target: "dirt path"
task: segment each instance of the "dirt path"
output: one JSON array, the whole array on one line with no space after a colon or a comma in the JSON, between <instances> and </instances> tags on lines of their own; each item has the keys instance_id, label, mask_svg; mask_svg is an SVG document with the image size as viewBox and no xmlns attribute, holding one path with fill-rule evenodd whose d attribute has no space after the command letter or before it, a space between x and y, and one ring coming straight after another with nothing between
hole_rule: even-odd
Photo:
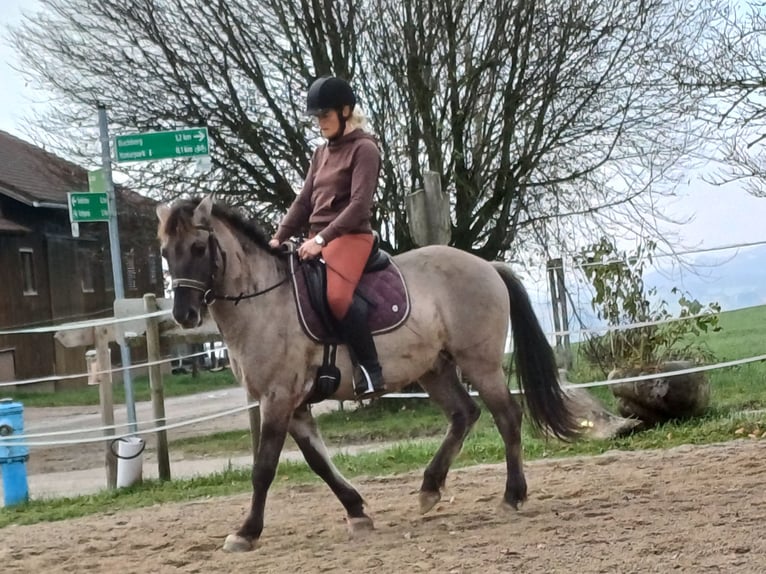
<instances>
[{"instance_id":1,"label":"dirt path","mask_svg":"<svg viewBox=\"0 0 766 574\"><path fill-rule=\"evenodd\" d=\"M264 536L258 551L242 555L227 555L220 550L223 538L241 523L250 497L244 495L182 504L173 504L61 522L0 530L0 561L4 572L113 572L146 574L152 572L269 572L334 572L553 573L766 572L766 540L763 535L766 510L763 470L766 442L736 442L706 447L683 447L665 451L608 454L600 457L534 462L526 467L531 499L519 514L497 511L504 482L504 466L494 465L455 471L450 475L448 498L425 518L415 514L420 474L356 481L376 521L377 531L363 541L348 542L341 507L324 486L277 487L269 498Z\"/></svg>"},{"instance_id":2,"label":"dirt path","mask_svg":"<svg viewBox=\"0 0 766 574\"><path fill-rule=\"evenodd\" d=\"M65 446L33 447L27 466L29 475L34 475L102 468L104 463L104 442ZM247 404L243 388L234 388L169 398L165 402L167 423L177 423L238 408ZM29 434L101 427L99 406L27 408L25 412L25 430ZM233 414L181 427L168 431L168 440L172 442L178 439L234 430L245 430L249 428L249 419L246 411ZM136 408L140 429L153 428L151 402L138 402ZM101 433L90 433L33 439L39 441L89 438L98 437ZM314 416L339 408L337 401L326 401L313 407ZM152 459L156 445L156 433L140 433L147 443L147 458ZM118 425L126 422L125 405L115 405L115 421ZM345 403L346 410L354 408L354 403ZM118 427L118 433L127 432L125 427ZM171 458L178 453L171 452Z\"/></svg>"}]
</instances>

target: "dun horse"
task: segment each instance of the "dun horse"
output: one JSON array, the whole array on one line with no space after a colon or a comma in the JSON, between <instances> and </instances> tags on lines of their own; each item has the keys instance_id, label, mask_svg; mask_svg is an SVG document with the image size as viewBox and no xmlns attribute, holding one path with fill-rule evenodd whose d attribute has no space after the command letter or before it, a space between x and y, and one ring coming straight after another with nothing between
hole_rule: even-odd
<instances>
[{"instance_id":1,"label":"dun horse","mask_svg":"<svg viewBox=\"0 0 766 574\"><path fill-rule=\"evenodd\" d=\"M323 346L309 338L301 328L289 276L291 272L285 253L268 247L268 235L255 224L209 198L158 207L159 235L174 285L173 317L184 328L200 325L206 307L228 347L233 373L260 403L261 421L260 445L252 473L253 493L250 512L240 529L226 538L225 551L251 550L263 531L265 502L287 433L294 438L310 467L325 481L345 508L350 533L373 529L373 522L365 512L362 496L334 467L306 402L311 393L316 373L323 360ZM429 246L404 253L393 258L406 282L412 310L401 328L375 337L389 392L418 381L449 419L449 432L425 471L419 495L420 512L428 512L439 502L449 468L481 411L460 382L458 370L470 381L492 415L505 445L507 476L503 504L515 509L527 498L527 486L522 466L520 438L522 411L507 387L502 368L509 316L515 345L516 371L533 424L563 438L575 437L577 427L558 382L554 357L521 283L504 264L487 262L468 253L445 246ZM342 346L336 360L343 379L333 399L353 400L352 379L353 364ZM238 294L252 295L236 302Z\"/></svg>"}]
</instances>

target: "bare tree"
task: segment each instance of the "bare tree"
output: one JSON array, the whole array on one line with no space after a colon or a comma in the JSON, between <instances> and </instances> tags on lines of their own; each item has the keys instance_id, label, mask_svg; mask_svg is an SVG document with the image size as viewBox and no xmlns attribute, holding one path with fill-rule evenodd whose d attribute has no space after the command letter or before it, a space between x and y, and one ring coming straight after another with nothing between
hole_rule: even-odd
<instances>
[{"instance_id":1,"label":"bare tree","mask_svg":"<svg viewBox=\"0 0 766 574\"><path fill-rule=\"evenodd\" d=\"M82 141L82 129L93 125L96 104L106 103L114 132L132 133L206 124L210 130L213 169L206 173L194 171L189 161L131 165L126 171L137 180L136 186L168 199L182 193L216 189L268 215L285 210L294 197L294 186L307 170L310 153L301 95L314 76L330 72L353 75L354 11L352 2L298 2L225 0L188 2L184 0L41 0L43 9L14 32L14 42L33 81L57 94L65 104L54 106L38 124L47 130L69 133L68 142ZM94 156L86 149L66 150L86 158Z\"/></svg>"},{"instance_id":2,"label":"bare tree","mask_svg":"<svg viewBox=\"0 0 766 574\"><path fill-rule=\"evenodd\" d=\"M306 87L315 76L333 72L353 80L380 139L385 161L375 219L385 227L388 243L400 250L411 247L403 196L420 188L424 169L438 170L453 205L453 245L492 259L522 241L542 244L563 233L580 233L569 223L617 213L652 224L645 202L654 191L671 189L675 170L694 147L688 126L698 104L695 94L677 89L677 73L669 55L692 48L708 31L715 11L711 2L671 0L354 0L335 2L315 0L132 0L40 0L45 9L15 32L14 38L31 78L66 101L44 119L44 128L80 134L92 123L96 102L109 105L114 131L132 132L207 124L213 140L213 170L197 174L186 162L136 166L129 171L141 187L167 198L187 191L217 189L268 217L284 212L308 166L312 134L301 109Z\"/></svg>"},{"instance_id":3,"label":"bare tree","mask_svg":"<svg viewBox=\"0 0 766 574\"><path fill-rule=\"evenodd\" d=\"M401 187L412 192L421 182L423 168L439 171L453 201L453 242L488 258L509 250L519 234L534 241L545 238L552 220L614 211L619 205L630 219L646 218L646 194L674 181L674 170L694 147L688 121L696 103L694 96L676 89L669 54L680 46L691 49L711 23L710 4L654 0L635 1L570 0L566 1L518 0L514 2L453 0L433 1L371 2L375 32L367 35L361 50L371 58L363 63L365 84L386 152L397 160L388 164L384 194ZM400 207L395 214L398 222L407 220Z\"/></svg>"},{"instance_id":4,"label":"bare tree","mask_svg":"<svg viewBox=\"0 0 766 574\"><path fill-rule=\"evenodd\" d=\"M738 180L754 195L766 197L766 154L763 149L766 138L766 107L763 100L766 95L766 46L762 40L766 31L766 7L761 0L746 2L728 3L717 7L714 13L714 21L691 54L682 53L678 59L678 80L684 92L704 95L705 105L700 107L700 117L713 127L710 144L705 151L705 157L715 160L722 166L711 179L717 184Z\"/></svg>"}]
</instances>

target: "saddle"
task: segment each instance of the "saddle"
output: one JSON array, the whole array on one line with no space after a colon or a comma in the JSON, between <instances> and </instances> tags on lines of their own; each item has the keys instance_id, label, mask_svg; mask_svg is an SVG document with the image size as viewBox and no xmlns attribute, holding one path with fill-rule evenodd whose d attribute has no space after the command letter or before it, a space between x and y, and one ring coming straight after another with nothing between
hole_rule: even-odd
<instances>
[{"instance_id":1,"label":"saddle","mask_svg":"<svg viewBox=\"0 0 766 574\"><path fill-rule=\"evenodd\" d=\"M409 294L402 274L388 253L379 248L379 241L376 234L371 254L365 266L362 277L354 295L363 299L369 307L368 322L372 335L393 331L402 325L408 317L410 312ZM299 320L306 335L316 342L328 345L336 345L342 343L332 314L326 300L326 265L321 259L301 261L294 252L290 257L290 267L293 289Z\"/></svg>"}]
</instances>

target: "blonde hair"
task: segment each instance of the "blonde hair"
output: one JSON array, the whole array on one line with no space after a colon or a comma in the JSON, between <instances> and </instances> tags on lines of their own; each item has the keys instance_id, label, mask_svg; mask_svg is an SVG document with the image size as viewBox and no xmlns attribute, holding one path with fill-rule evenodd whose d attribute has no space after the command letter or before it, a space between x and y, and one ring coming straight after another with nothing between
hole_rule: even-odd
<instances>
[{"instance_id":1,"label":"blonde hair","mask_svg":"<svg viewBox=\"0 0 766 574\"><path fill-rule=\"evenodd\" d=\"M364 112L358 104L353 109L351 117L347 121L347 126L353 129L360 129L364 131L370 132L371 130L368 119Z\"/></svg>"}]
</instances>

